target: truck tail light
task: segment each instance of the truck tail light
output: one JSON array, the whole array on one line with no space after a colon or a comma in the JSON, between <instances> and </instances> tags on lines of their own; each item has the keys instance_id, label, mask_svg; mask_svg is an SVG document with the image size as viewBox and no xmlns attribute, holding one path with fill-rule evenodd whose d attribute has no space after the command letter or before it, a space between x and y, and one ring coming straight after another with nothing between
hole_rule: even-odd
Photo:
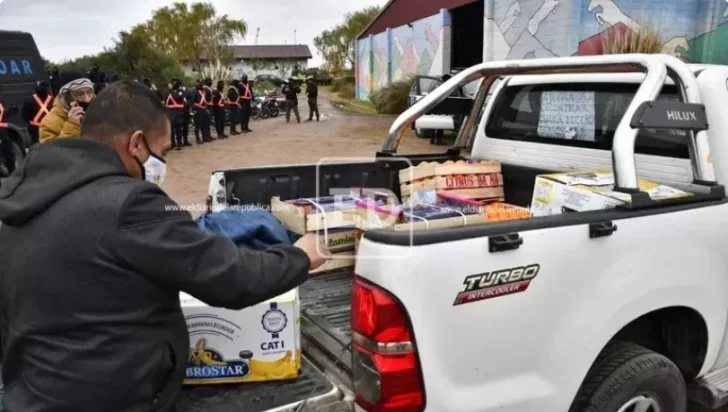
<instances>
[{"instance_id":1,"label":"truck tail light","mask_svg":"<svg viewBox=\"0 0 728 412\"><path fill-rule=\"evenodd\" d=\"M420 412L424 410L425 397L419 362L415 349L412 332L407 313L398 300L386 291L356 276L353 281L352 318L352 361L354 388L357 404L368 412Z\"/></svg>"}]
</instances>

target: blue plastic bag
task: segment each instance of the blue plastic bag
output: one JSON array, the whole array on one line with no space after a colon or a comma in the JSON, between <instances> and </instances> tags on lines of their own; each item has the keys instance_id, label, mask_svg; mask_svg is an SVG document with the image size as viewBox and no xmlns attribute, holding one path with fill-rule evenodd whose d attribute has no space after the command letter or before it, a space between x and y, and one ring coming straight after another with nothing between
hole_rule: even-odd
<instances>
[{"instance_id":1,"label":"blue plastic bag","mask_svg":"<svg viewBox=\"0 0 728 412\"><path fill-rule=\"evenodd\" d=\"M230 238L237 246L246 247L256 250L264 250L271 246L279 244L292 244L301 236L296 234L288 232L270 212L259 210L226 210L216 213L205 213L196 220L201 230Z\"/></svg>"}]
</instances>

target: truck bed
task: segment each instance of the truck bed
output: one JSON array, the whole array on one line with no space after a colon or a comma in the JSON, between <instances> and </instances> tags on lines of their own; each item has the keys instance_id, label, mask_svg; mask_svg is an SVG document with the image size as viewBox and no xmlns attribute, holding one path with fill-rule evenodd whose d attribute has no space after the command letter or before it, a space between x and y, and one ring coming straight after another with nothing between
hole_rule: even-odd
<instances>
[{"instance_id":1,"label":"truck bed","mask_svg":"<svg viewBox=\"0 0 728 412\"><path fill-rule=\"evenodd\" d=\"M350 350L351 336L351 304L352 270L344 270L339 272L316 275L299 287L299 295L301 300L302 320L302 334L334 363L347 374L351 374L351 354Z\"/></svg>"},{"instance_id":2,"label":"truck bed","mask_svg":"<svg viewBox=\"0 0 728 412\"><path fill-rule=\"evenodd\" d=\"M318 369L304 356L300 378L289 381L220 385L211 385L189 386L183 387L181 396L176 406L175 412L244 412L283 411L294 410L306 399L306 404L302 411L313 411L323 406L334 403L343 397L340 390Z\"/></svg>"}]
</instances>

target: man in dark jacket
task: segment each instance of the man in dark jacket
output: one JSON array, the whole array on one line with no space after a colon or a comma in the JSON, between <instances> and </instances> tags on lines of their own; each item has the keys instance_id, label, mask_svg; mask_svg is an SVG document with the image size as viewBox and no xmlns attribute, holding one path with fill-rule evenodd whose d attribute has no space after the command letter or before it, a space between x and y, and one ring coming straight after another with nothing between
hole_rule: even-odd
<instances>
[{"instance_id":1,"label":"man in dark jacket","mask_svg":"<svg viewBox=\"0 0 728 412\"><path fill-rule=\"evenodd\" d=\"M300 88L293 78L289 78L288 82L282 87L282 92L285 96L286 100L286 121L290 122L291 111L293 111L298 123L300 123L300 116L298 108L298 99L297 95L301 92Z\"/></svg>"},{"instance_id":2,"label":"man in dark jacket","mask_svg":"<svg viewBox=\"0 0 728 412\"><path fill-rule=\"evenodd\" d=\"M185 212L157 186L164 178L166 152L170 149L170 124L164 108L154 92L137 83L124 81L107 86L88 109L80 139L62 139L31 150L19 173L13 174L0 189L0 328L4 363L1 370L6 389L2 402L6 412L84 412L117 411L132 412L171 411L182 387L189 351L188 331L178 299L181 290L213 306L240 309L282 294L307 280L309 270L325 263L324 252L314 235L304 237L293 246L278 245L261 252L237 247L230 239L201 232L189 213Z\"/></svg>"},{"instance_id":3,"label":"man in dark jacket","mask_svg":"<svg viewBox=\"0 0 728 412\"><path fill-rule=\"evenodd\" d=\"M309 117L307 121L312 121L315 112L316 121L319 121L320 115L317 102L318 94L318 88L314 78L308 78L306 92L308 101L309 111Z\"/></svg>"},{"instance_id":4,"label":"man in dark jacket","mask_svg":"<svg viewBox=\"0 0 728 412\"><path fill-rule=\"evenodd\" d=\"M31 144L35 144L39 142L39 129L42 119L51 111L53 98L52 91L48 82L44 81L39 81L36 86L35 92L30 98L25 101L21 110L21 116L26 123L28 132L31 138Z\"/></svg>"}]
</instances>

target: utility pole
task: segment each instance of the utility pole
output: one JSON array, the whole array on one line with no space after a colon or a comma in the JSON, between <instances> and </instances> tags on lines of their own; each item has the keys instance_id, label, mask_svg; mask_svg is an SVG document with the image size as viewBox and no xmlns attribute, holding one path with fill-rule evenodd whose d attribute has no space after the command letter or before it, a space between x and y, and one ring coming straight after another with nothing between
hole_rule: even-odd
<instances>
[{"instance_id":1,"label":"utility pole","mask_svg":"<svg viewBox=\"0 0 728 412\"><path fill-rule=\"evenodd\" d=\"M297 32L294 28L294 39L293 43L294 45L297 44L296 39L296 34Z\"/></svg>"},{"instance_id":2,"label":"utility pole","mask_svg":"<svg viewBox=\"0 0 728 412\"><path fill-rule=\"evenodd\" d=\"M259 26L256 30L255 42L253 43L256 45L258 45L259 35L260 30Z\"/></svg>"}]
</instances>

